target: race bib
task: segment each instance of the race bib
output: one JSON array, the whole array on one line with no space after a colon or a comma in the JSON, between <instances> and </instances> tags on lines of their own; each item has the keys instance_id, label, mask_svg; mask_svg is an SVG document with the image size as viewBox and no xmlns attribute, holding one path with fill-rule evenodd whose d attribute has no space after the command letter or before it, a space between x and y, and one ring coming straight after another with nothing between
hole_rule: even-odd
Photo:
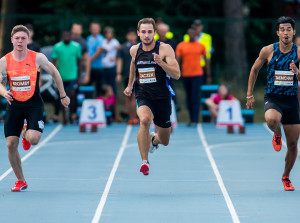
<instances>
[{"instance_id":1,"label":"race bib","mask_svg":"<svg viewBox=\"0 0 300 223\"><path fill-rule=\"evenodd\" d=\"M275 70L275 76L274 85L279 86L293 86L294 77L294 73L290 71L279 71Z\"/></svg>"},{"instance_id":2,"label":"race bib","mask_svg":"<svg viewBox=\"0 0 300 223\"><path fill-rule=\"evenodd\" d=\"M11 77L12 86L12 90L17 91L30 91L31 89L30 80L30 76L22 76L20 77Z\"/></svg>"},{"instance_id":3,"label":"race bib","mask_svg":"<svg viewBox=\"0 0 300 223\"><path fill-rule=\"evenodd\" d=\"M139 81L141 84L144 83L152 83L156 82L155 69L154 67L149 67L151 68L138 68L139 76Z\"/></svg>"}]
</instances>

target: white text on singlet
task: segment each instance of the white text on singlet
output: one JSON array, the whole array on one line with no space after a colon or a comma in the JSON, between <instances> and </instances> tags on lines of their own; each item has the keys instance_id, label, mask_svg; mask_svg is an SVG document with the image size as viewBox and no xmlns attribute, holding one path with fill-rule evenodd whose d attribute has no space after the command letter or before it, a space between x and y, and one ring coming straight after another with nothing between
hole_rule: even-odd
<instances>
[{"instance_id":1,"label":"white text on singlet","mask_svg":"<svg viewBox=\"0 0 300 223\"><path fill-rule=\"evenodd\" d=\"M141 84L144 83L152 83L156 82L155 69L154 67L149 67L151 68L138 68L139 76L139 81Z\"/></svg>"},{"instance_id":2,"label":"white text on singlet","mask_svg":"<svg viewBox=\"0 0 300 223\"><path fill-rule=\"evenodd\" d=\"M279 86L293 86L294 77L294 73L290 71L281 71L275 70L275 74L274 85Z\"/></svg>"},{"instance_id":3,"label":"white text on singlet","mask_svg":"<svg viewBox=\"0 0 300 223\"><path fill-rule=\"evenodd\" d=\"M17 91L27 91L31 90L30 80L30 76L22 76L20 77L11 77L12 86L12 90Z\"/></svg>"}]
</instances>

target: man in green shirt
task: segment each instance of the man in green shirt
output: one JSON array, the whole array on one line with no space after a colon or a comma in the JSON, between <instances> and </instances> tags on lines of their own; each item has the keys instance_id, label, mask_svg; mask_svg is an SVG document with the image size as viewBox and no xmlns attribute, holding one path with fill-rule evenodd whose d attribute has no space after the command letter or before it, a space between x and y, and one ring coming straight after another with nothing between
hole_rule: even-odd
<instances>
[{"instance_id":1,"label":"man in green shirt","mask_svg":"<svg viewBox=\"0 0 300 223\"><path fill-rule=\"evenodd\" d=\"M77 119L76 110L76 94L78 86L80 82L81 64L81 45L71 40L71 35L70 31L64 31L62 37L62 41L61 41L54 45L52 53L53 64L57 67L61 75L65 88L66 92L70 95L70 111L71 115L69 118L71 123ZM59 103L55 102L55 114L53 119L57 121L60 107ZM64 112L64 124L66 124L67 120Z\"/></svg>"}]
</instances>

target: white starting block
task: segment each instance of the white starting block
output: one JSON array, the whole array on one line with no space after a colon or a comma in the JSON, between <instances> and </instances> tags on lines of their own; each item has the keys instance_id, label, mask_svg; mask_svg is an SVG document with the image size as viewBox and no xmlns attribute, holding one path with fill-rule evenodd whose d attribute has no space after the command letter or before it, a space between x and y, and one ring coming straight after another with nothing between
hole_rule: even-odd
<instances>
[{"instance_id":1,"label":"white starting block","mask_svg":"<svg viewBox=\"0 0 300 223\"><path fill-rule=\"evenodd\" d=\"M245 128L243 118L241 113L241 109L240 102L237 100L222 100L219 105L219 109L217 119L217 127L227 127L227 132L230 133L234 133L234 127L239 127L239 132L241 133L245 133Z\"/></svg>"},{"instance_id":2,"label":"white starting block","mask_svg":"<svg viewBox=\"0 0 300 223\"><path fill-rule=\"evenodd\" d=\"M87 128L91 127L91 132L97 132L98 126L105 127L106 125L106 121L104 104L102 100L92 99L87 99L83 101L82 110L81 109L79 124L80 128L80 132L86 132Z\"/></svg>"}]
</instances>

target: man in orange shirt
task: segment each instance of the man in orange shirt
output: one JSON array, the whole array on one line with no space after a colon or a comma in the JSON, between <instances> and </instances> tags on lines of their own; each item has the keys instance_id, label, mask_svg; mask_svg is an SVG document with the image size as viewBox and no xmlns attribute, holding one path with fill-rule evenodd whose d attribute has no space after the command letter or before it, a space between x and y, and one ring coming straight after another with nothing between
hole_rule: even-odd
<instances>
[{"instance_id":1,"label":"man in orange shirt","mask_svg":"<svg viewBox=\"0 0 300 223\"><path fill-rule=\"evenodd\" d=\"M186 99L188 107L190 119L189 125L193 126L197 124L199 119L200 93L200 86L205 83L203 69L200 62L201 60L201 56L204 56L205 62L205 67L207 75L206 83L210 85L211 81L210 64L206 57L206 53L204 45L195 40L196 30L190 27L187 32L190 38L189 42L184 41L179 43L176 49L176 57L181 67L182 77L184 86L186 93Z\"/></svg>"}]
</instances>

